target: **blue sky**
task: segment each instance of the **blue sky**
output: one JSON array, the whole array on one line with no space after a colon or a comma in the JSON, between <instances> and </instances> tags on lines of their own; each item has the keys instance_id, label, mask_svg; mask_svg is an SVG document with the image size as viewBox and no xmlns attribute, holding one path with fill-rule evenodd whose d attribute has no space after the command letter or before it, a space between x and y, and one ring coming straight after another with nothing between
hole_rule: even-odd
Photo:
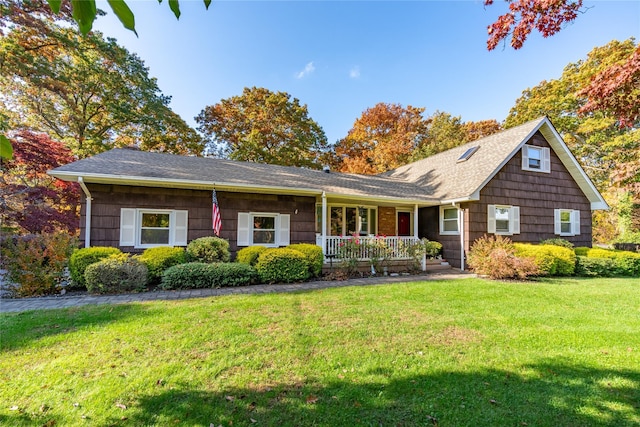
<instances>
[{"instance_id":1,"label":"blue sky","mask_svg":"<svg viewBox=\"0 0 640 427\"><path fill-rule=\"evenodd\" d=\"M380 102L426 107L425 115L445 111L466 121L493 119L502 122L524 89L560 76L565 65L585 58L588 52L613 40L640 39L640 1L585 1L586 12L556 35L546 39L534 32L521 50L515 51L506 45L488 53L486 49L487 28L506 8L506 3L496 0L492 7L484 7L482 1L214 1L207 12L201 0L180 0L182 16L177 21L165 1L159 5L156 0L128 0L135 14L138 37L123 28L104 1L97 5L109 14L98 19L94 27L111 37L144 60L164 94L172 96L171 107L188 123L195 127L194 117L206 106L241 93L244 87L256 86L286 92L308 106L309 114L324 130L330 143L344 137L364 110Z\"/></svg>"}]
</instances>

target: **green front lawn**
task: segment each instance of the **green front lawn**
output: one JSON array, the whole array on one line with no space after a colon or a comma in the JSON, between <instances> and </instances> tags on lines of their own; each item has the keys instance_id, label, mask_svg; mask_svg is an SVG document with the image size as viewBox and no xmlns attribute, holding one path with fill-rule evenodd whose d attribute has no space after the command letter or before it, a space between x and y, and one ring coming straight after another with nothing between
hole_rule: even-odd
<instances>
[{"instance_id":1,"label":"green front lawn","mask_svg":"<svg viewBox=\"0 0 640 427\"><path fill-rule=\"evenodd\" d=\"M497 426L640 426L640 279L557 279L526 283L503 283L474 279L329 289L309 292L154 302L1 315L0 320L0 425L23 426L172 426Z\"/></svg>"}]
</instances>

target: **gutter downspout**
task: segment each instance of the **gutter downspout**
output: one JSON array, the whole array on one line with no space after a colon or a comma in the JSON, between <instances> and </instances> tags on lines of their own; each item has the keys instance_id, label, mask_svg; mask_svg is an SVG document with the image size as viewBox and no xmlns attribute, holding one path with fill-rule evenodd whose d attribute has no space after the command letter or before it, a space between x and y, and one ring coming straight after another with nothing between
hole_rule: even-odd
<instances>
[{"instance_id":1,"label":"gutter downspout","mask_svg":"<svg viewBox=\"0 0 640 427\"><path fill-rule=\"evenodd\" d=\"M459 204L453 203L451 204L458 209L458 217L460 232L460 259L461 263L460 266L461 272L465 270L465 254L464 225L464 211Z\"/></svg>"},{"instance_id":2,"label":"gutter downspout","mask_svg":"<svg viewBox=\"0 0 640 427\"><path fill-rule=\"evenodd\" d=\"M85 246L86 248L90 247L91 223L91 218L92 198L91 194L85 184L82 177L78 177L78 181L86 197L85 225Z\"/></svg>"}]
</instances>

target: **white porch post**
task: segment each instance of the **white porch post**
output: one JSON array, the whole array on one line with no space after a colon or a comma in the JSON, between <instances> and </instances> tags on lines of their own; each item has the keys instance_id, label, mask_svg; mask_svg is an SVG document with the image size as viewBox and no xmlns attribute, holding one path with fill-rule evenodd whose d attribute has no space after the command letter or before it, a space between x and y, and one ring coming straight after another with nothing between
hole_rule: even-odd
<instances>
[{"instance_id":1,"label":"white porch post","mask_svg":"<svg viewBox=\"0 0 640 427\"><path fill-rule=\"evenodd\" d=\"M327 243L326 245L327 215L327 201L326 194L323 190L322 197L322 218L321 225L322 229L321 231L322 251L323 255L326 255L326 251Z\"/></svg>"},{"instance_id":2,"label":"white porch post","mask_svg":"<svg viewBox=\"0 0 640 427\"><path fill-rule=\"evenodd\" d=\"M419 224L418 219L418 206L416 203L414 206L414 214L413 216L414 222L413 226L414 230L414 236L417 240L419 238L418 225Z\"/></svg>"}]
</instances>

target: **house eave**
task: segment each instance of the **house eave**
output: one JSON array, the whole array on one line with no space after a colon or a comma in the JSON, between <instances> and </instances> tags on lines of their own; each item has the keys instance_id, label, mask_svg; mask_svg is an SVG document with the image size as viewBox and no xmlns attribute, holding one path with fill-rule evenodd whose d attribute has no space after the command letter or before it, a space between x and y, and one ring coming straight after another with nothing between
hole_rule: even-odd
<instances>
[{"instance_id":1,"label":"house eave","mask_svg":"<svg viewBox=\"0 0 640 427\"><path fill-rule=\"evenodd\" d=\"M218 191L223 191L266 194L293 195L319 197L324 193L322 189L256 185L236 183L173 179L169 180L159 178L102 174L82 173L75 173L60 171L49 171L48 174L56 178L67 181L76 182L81 178L86 183L113 185L136 186L170 188L204 190L210 190L214 188ZM438 205L439 200L430 200L395 197L376 196L354 193L343 193L332 191L325 191L326 196L338 201L362 202L377 203L391 205L417 205L421 207Z\"/></svg>"},{"instance_id":2,"label":"house eave","mask_svg":"<svg viewBox=\"0 0 640 427\"><path fill-rule=\"evenodd\" d=\"M317 196L323 192L316 189L292 188L273 186L257 186L246 184L205 181L193 180L167 179L147 177L129 176L118 176L103 174L79 173L68 173L60 171L53 172L49 170L48 174L54 177L67 181L77 181L81 176L85 183L153 187L204 190L210 190L214 188L219 191L229 191L259 193Z\"/></svg>"}]
</instances>

